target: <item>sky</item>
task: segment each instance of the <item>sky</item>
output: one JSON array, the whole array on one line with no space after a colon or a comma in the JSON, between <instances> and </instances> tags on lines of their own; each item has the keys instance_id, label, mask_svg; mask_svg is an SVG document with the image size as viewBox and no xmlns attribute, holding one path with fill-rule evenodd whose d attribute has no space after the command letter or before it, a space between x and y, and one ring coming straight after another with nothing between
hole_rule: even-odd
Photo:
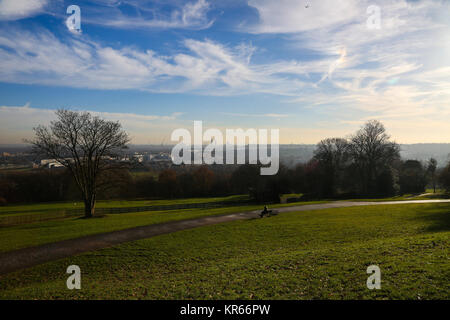
<instances>
[{"instance_id":1,"label":"sky","mask_svg":"<svg viewBox=\"0 0 450 320\"><path fill-rule=\"evenodd\" d=\"M224 1L202 0L93 0L89 1L39 0L0 0L0 144L20 143L32 137L32 128L40 124L47 124L54 119L54 110L61 108L88 111L110 120L118 120L130 134L135 144L169 144L171 132L179 127L193 131L193 121L203 121L204 128L280 129L280 143L315 143L327 137L347 137L354 132L367 120L376 119L382 121L393 139L400 143L450 142L450 1L440 0L372 0L230 0ZM80 8L80 30L75 30L67 20L74 12L66 10L73 4Z\"/></svg>"}]
</instances>

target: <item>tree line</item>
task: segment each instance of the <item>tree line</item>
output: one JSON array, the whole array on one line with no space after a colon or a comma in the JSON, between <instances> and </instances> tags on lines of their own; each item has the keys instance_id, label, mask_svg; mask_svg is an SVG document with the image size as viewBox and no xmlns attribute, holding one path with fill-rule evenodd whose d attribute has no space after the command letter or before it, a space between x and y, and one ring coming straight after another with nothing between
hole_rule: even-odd
<instances>
[{"instance_id":1,"label":"tree line","mask_svg":"<svg viewBox=\"0 0 450 320\"><path fill-rule=\"evenodd\" d=\"M385 196L399 194L423 192L429 183L436 189L437 179L436 173L437 167L437 161L432 158L425 164L415 160L400 160L400 148L398 144L392 141L381 122L373 120L367 122L364 126L348 139L338 138L325 139L319 142L314 153L314 157L308 166L315 166L314 170L317 180L321 182L316 186L316 192L323 196L333 196L349 194L363 196ZM446 185L445 173L441 180Z\"/></svg>"},{"instance_id":2,"label":"tree line","mask_svg":"<svg viewBox=\"0 0 450 320\"><path fill-rule=\"evenodd\" d=\"M273 176L260 176L260 165L178 165L159 172L133 173L131 168L106 161L107 157L115 154L128 143L129 139L119 123L104 120L87 114L59 109L56 113L58 119L48 127L39 126L35 129L36 137L31 143L35 148L36 153L55 159L61 163L65 169L48 170L44 169L0 174L0 204L55 201L84 201L86 218L94 215L96 199L138 199L224 196L236 194L249 194L254 201L261 203L278 202L282 193L300 193L311 199L389 196L399 194L424 192L427 185L450 189L450 164L438 173L436 160L430 159L426 164L415 160L401 160L399 145L390 138L381 122L373 120L366 123L354 134L348 138L328 138L319 142L311 160L291 168L281 165L278 174Z\"/></svg>"},{"instance_id":3,"label":"tree line","mask_svg":"<svg viewBox=\"0 0 450 320\"><path fill-rule=\"evenodd\" d=\"M401 160L396 153L392 154L377 147L380 154L377 161L369 162L363 152L353 151L352 140L332 138L321 141L317 146L314 158L293 168L288 168L282 165L276 176L260 176L259 165L226 166L228 165L177 166L158 172L145 172L133 173L130 168L118 168L101 173L98 183L97 199L171 199L178 198L224 196L236 194L248 194L255 202L278 202L281 194L290 193L299 193L304 194L305 199L311 199L389 196L408 193L423 193L427 186L450 189L450 164L438 171L436 162L432 159L427 163L422 163L416 160ZM0 204L48 202L53 201L84 201L73 177L68 169L39 169L34 171L13 172L0 174ZM371 162L375 166L371 168L367 167ZM386 145L390 148L396 148L391 145ZM373 150L374 146L366 149Z\"/></svg>"},{"instance_id":4,"label":"tree line","mask_svg":"<svg viewBox=\"0 0 450 320\"><path fill-rule=\"evenodd\" d=\"M249 194L254 201L262 203L278 202L281 194L292 193L303 193L305 199L313 199L380 196L387 196L399 194L424 192L427 185L450 189L450 165L437 171L432 161L426 164L413 160L403 160L397 159L389 166L386 162L376 169L371 181L361 182L360 177L365 172L357 173L354 163L349 159L338 165L339 160L333 157L323 159L322 149L318 147L316 156L307 163L299 164L294 168L281 167L276 176L261 176L257 165L243 165L231 167L226 165L196 166L178 166L158 172L141 172L137 174L132 173L129 168L119 168L102 173L98 183L97 199L107 200L112 199L166 199L196 197L226 196L236 194ZM4 173L0 175L0 204L17 203L30 203L60 201L84 201L70 172L66 169L40 169L29 171ZM341 152L331 149L332 154ZM334 163L332 168L329 163ZM369 193L363 192L369 189Z\"/></svg>"}]
</instances>

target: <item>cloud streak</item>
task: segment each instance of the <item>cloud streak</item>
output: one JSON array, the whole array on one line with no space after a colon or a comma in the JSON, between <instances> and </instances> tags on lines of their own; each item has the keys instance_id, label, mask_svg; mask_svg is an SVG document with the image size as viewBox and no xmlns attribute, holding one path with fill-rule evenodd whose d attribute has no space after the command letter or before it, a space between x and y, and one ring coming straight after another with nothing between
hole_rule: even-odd
<instances>
[{"instance_id":1,"label":"cloud streak","mask_svg":"<svg viewBox=\"0 0 450 320\"><path fill-rule=\"evenodd\" d=\"M354 0L339 1L333 0L326 0L316 1L312 3L307 7L305 1L291 0L280 0L276 1L268 0L249 0L248 5L256 9L258 12L260 20L258 24L252 26L248 26L248 31L254 33L295 33L308 31L335 26L346 22L356 17L359 13L359 8L358 1Z\"/></svg>"},{"instance_id":2,"label":"cloud streak","mask_svg":"<svg viewBox=\"0 0 450 320\"><path fill-rule=\"evenodd\" d=\"M335 1L327 0L312 2L307 9L304 2L295 0L250 0L247 4L258 12L257 23L236 23L247 38L266 39L269 44L257 40L259 48L248 41L236 43L194 36L180 40L178 50L169 52L116 45L93 40L87 35L58 38L55 34L43 28L30 32L17 27L0 30L0 81L5 82L107 90L128 89L162 93L184 93L214 96L227 96L265 94L282 96L276 113L267 110L253 117L290 119L285 114L294 115L306 110L344 125L354 124L372 118L378 118L405 129L407 123L429 123L430 127L444 129L443 117L448 117L450 108L450 29L445 12L449 12L450 4L442 1L377 0L381 10L381 30L367 29L367 7L374 3L364 0ZM200 0L182 4L170 2L172 10L161 11L158 5L150 6L148 1L97 1L109 10L95 18L95 11L89 11L85 18L89 23L120 28L203 28L211 26L211 5L205 0ZM293 58L266 56L274 39L282 43ZM124 13L123 3L136 9L137 14L133 16ZM308 60L301 54L305 51L312 53ZM234 115L246 117L245 111Z\"/></svg>"},{"instance_id":3,"label":"cloud streak","mask_svg":"<svg viewBox=\"0 0 450 320\"><path fill-rule=\"evenodd\" d=\"M48 2L47 0L0 0L0 21L4 20L8 21L9 20L16 20L32 16L38 13L43 11Z\"/></svg>"},{"instance_id":4,"label":"cloud streak","mask_svg":"<svg viewBox=\"0 0 450 320\"><path fill-rule=\"evenodd\" d=\"M115 48L104 46L87 38L69 36L64 42L47 30L41 29L32 33L19 29L15 30L0 30L0 81L29 84L39 84L96 89L135 89L156 92L189 92L212 95L231 95L263 92L287 95L293 95L303 83L298 79L289 84L281 74L290 74L296 76L302 76L318 67L324 71L327 67L325 63L302 65L294 61L255 65L251 65L252 46L227 47L221 44L207 39L202 41L187 38L183 43L187 53L177 53L171 56L163 55L151 50L144 51L129 47Z\"/></svg>"},{"instance_id":5,"label":"cloud streak","mask_svg":"<svg viewBox=\"0 0 450 320\"><path fill-rule=\"evenodd\" d=\"M207 0L198 0L185 3L182 6L176 5L168 12L162 10L156 1L156 3L148 3L148 1L138 1L127 0L123 1L94 1L95 7L87 2L83 7L83 23L98 25L111 28L130 29L195 29L199 30L211 27L215 20L208 18L208 13L212 7ZM129 10L123 9L132 7L135 14L129 14ZM97 7L101 5L101 10Z\"/></svg>"},{"instance_id":6,"label":"cloud streak","mask_svg":"<svg viewBox=\"0 0 450 320\"><path fill-rule=\"evenodd\" d=\"M177 112L167 115L146 115L130 113L118 113L91 111L81 107L81 110L90 112L92 114L111 121L119 121L132 138L132 143L144 144L151 143L159 143L164 136L170 134L170 130L186 124L178 118L184 113ZM32 128L38 125L48 125L51 121L56 119L54 110L50 109L34 108L30 107L30 103L23 106L0 106L0 144L15 143L23 143L23 139L30 139L33 135ZM70 109L76 110L79 108L71 108Z\"/></svg>"}]
</instances>

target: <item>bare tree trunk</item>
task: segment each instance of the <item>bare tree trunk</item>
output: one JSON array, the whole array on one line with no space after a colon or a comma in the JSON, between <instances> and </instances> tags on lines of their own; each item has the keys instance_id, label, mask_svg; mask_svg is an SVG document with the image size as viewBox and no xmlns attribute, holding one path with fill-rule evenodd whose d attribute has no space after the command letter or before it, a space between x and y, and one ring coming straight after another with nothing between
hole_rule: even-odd
<instances>
[{"instance_id":1,"label":"bare tree trunk","mask_svg":"<svg viewBox=\"0 0 450 320\"><path fill-rule=\"evenodd\" d=\"M96 202L95 195L91 195L90 198L91 199L87 199L83 202L85 202L85 218L91 218L94 216L95 210L95 204Z\"/></svg>"},{"instance_id":2,"label":"bare tree trunk","mask_svg":"<svg viewBox=\"0 0 450 320\"><path fill-rule=\"evenodd\" d=\"M436 193L436 179L435 174L433 171L432 177L433 189L433 193Z\"/></svg>"}]
</instances>

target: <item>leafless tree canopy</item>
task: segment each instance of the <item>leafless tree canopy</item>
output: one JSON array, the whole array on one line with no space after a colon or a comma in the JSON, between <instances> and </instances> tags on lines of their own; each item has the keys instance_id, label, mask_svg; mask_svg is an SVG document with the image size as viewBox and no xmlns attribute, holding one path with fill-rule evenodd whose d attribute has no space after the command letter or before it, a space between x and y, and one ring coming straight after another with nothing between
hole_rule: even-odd
<instances>
[{"instance_id":1,"label":"leafless tree canopy","mask_svg":"<svg viewBox=\"0 0 450 320\"><path fill-rule=\"evenodd\" d=\"M372 120L367 122L351 139L350 144L350 154L354 161L361 175L362 187L365 193L373 189L373 185L376 177L384 168L395 160L400 158L399 154L400 150L399 146L394 142L390 141L390 137L386 132L385 128L382 123L376 120Z\"/></svg>"},{"instance_id":2,"label":"leafless tree canopy","mask_svg":"<svg viewBox=\"0 0 450 320\"><path fill-rule=\"evenodd\" d=\"M314 153L314 159L320 163L324 170L327 177L327 191L330 195L334 195L339 187L342 177L340 177L340 173L342 173L344 167L347 163L349 159L349 144L346 139L338 138L329 138L323 140L318 143L317 148Z\"/></svg>"},{"instance_id":3,"label":"leafless tree canopy","mask_svg":"<svg viewBox=\"0 0 450 320\"><path fill-rule=\"evenodd\" d=\"M338 138L330 138L319 141L317 148L314 152L314 158L322 162L327 164L332 167L338 169L347 161L348 157L349 146L346 139Z\"/></svg>"},{"instance_id":4,"label":"leafless tree canopy","mask_svg":"<svg viewBox=\"0 0 450 320\"><path fill-rule=\"evenodd\" d=\"M106 157L116 155L119 150L125 148L130 139L119 122L107 121L91 114L86 112L76 112L63 109L56 111L57 121L52 121L49 127L41 125L34 129L35 133L35 139L29 142L33 145L36 152L45 156L56 160L70 170L83 197L85 204L86 217L91 217L94 213L99 174L110 167Z\"/></svg>"}]
</instances>

